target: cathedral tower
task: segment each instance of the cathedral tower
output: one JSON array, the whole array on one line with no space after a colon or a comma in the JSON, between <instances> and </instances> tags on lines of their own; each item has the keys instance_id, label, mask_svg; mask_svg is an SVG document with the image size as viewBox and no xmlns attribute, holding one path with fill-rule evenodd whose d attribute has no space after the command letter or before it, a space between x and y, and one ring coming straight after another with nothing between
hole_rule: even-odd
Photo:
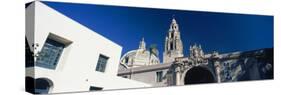
<instances>
[{"instance_id":1,"label":"cathedral tower","mask_svg":"<svg viewBox=\"0 0 281 95\"><path fill-rule=\"evenodd\" d=\"M165 47L163 55L163 63L170 63L174 61L175 59L175 58L179 57L183 57L184 56L183 53L183 46L180 35L179 27L174 17L172 20L172 23L170 24L170 28L168 32L168 34L165 39Z\"/></svg>"}]
</instances>

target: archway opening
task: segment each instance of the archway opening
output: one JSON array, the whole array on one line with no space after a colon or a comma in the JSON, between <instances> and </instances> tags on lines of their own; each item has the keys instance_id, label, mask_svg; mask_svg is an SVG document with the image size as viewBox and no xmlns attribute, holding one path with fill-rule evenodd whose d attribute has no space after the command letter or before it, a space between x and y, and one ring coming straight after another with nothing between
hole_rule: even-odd
<instances>
[{"instance_id":1,"label":"archway opening","mask_svg":"<svg viewBox=\"0 0 281 95\"><path fill-rule=\"evenodd\" d=\"M34 89L36 95L37 94L45 94L49 93L50 90L53 86L52 82L50 80L43 78L39 78L35 80L35 91Z\"/></svg>"},{"instance_id":2,"label":"archway opening","mask_svg":"<svg viewBox=\"0 0 281 95\"><path fill-rule=\"evenodd\" d=\"M211 71L206 68L202 67L194 67L192 68L188 71L187 72L185 76L184 82L185 86L187 84L193 84L208 83L213 83L217 81L215 81L215 77L211 72Z\"/></svg>"}]
</instances>

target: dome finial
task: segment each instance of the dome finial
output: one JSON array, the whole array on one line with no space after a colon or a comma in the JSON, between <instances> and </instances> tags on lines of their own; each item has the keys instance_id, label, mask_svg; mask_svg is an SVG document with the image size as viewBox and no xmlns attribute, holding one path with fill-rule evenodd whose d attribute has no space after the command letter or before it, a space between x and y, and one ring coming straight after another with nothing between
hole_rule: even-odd
<instances>
[{"instance_id":1,"label":"dome finial","mask_svg":"<svg viewBox=\"0 0 281 95\"><path fill-rule=\"evenodd\" d=\"M144 37L142 37L142 40L140 42L139 49L144 49L144 51L146 47L145 44Z\"/></svg>"}]
</instances>

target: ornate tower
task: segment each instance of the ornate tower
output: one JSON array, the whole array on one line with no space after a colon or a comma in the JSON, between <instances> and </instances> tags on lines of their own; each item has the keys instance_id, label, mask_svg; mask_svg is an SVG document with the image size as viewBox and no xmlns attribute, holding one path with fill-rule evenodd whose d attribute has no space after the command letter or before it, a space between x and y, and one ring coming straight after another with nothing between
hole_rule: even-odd
<instances>
[{"instance_id":1,"label":"ornate tower","mask_svg":"<svg viewBox=\"0 0 281 95\"><path fill-rule=\"evenodd\" d=\"M168 34L165 39L165 47L163 55L163 63L170 63L174 61L175 59L175 58L179 57L183 57L184 56L183 53L183 47L180 35L179 27L174 17L172 20L172 24L171 22L170 27Z\"/></svg>"}]
</instances>

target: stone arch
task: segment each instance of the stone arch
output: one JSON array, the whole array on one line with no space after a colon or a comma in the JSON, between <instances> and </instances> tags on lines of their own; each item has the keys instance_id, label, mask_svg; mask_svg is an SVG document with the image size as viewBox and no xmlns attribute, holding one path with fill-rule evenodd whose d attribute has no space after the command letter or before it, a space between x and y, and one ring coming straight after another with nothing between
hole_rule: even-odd
<instances>
[{"instance_id":1,"label":"stone arch","mask_svg":"<svg viewBox=\"0 0 281 95\"><path fill-rule=\"evenodd\" d=\"M196 67L192 67L186 70L183 74L184 77L182 77L182 81L184 82L181 82L185 85L189 84L193 84L208 83L214 83L216 82L216 78L214 73L206 66L194 66Z\"/></svg>"}]
</instances>

